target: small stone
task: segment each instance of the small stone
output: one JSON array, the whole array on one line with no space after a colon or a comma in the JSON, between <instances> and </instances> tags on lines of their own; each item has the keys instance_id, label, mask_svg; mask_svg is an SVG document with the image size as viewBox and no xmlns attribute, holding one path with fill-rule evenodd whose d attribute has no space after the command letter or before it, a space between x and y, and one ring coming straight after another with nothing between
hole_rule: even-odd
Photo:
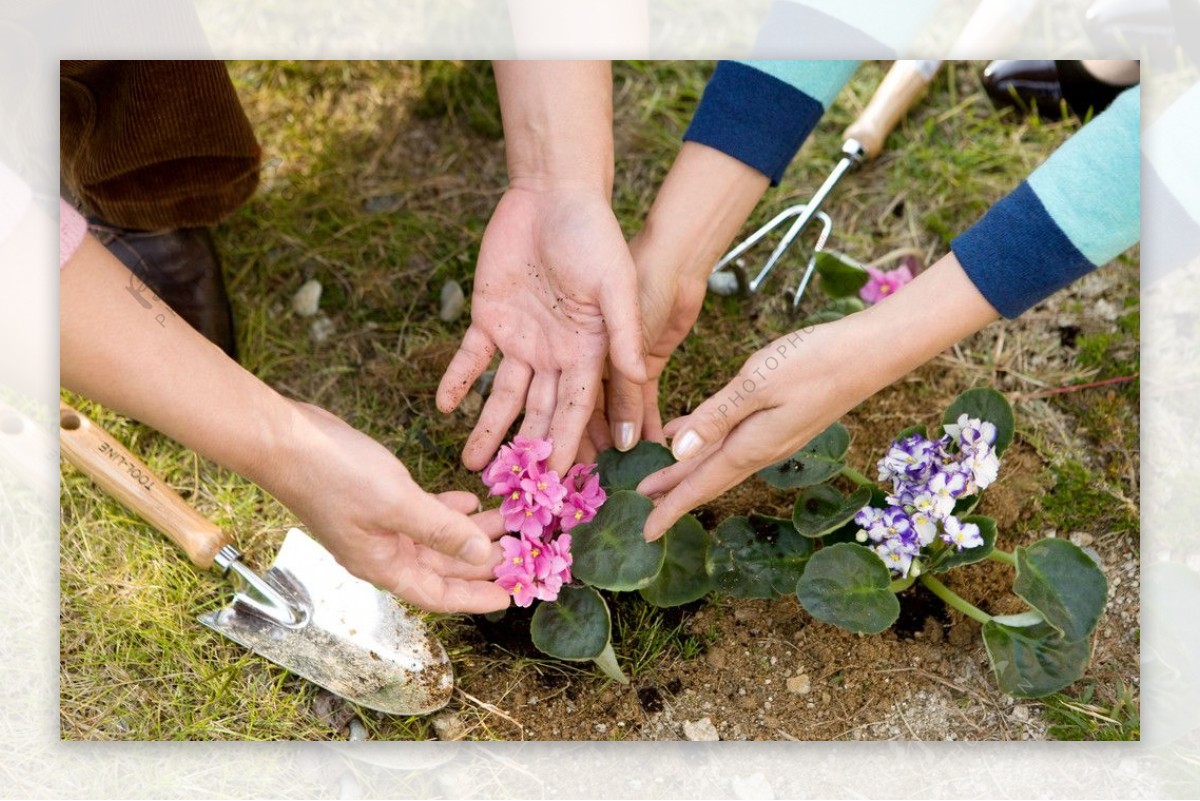
<instances>
[{"instance_id":1,"label":"small stone","mask_svg":"<svg viewBox=\"0 0 1200 801\"><path fill-rule=\"evenodd\" d=\"M715 726L709 717L704 717L696 721L688 721L683 724L683 728L684 734L687 740L695 742L718 742L720 738Z\"/></svg>"},{"instance_id":2,"label":"small stone","mask_svg":"<svg viewBox=\"0 0 1200 801\"><path fill-rule=\"evenodd\" d=\"M321 344L327 341L336 331L336 324L328 317L323 315L313 321L310 327L310 336L315 343Z\"/></svg>"},{"instance_id":3,"label":"small stone","mask_svg":"<svg viewBox=\"0 0 1200 801\"><path fill-rule=\"evenodd\" d=\"M322 285L318 280L312 279L303 284L293 297L292 302L292 309L299 315L305 317L311 317L317 314L322 291Z\"/></svg>"},{"instance_id":4,"label":"small stone","mask_svg":"<svg viewBox=\"0 0 1200 801\"><path fill-rule=\"evenodd\" d=\"M789 678L786 683L787 692L798 695L807 695L811 690L811 678L806 674L802 674Z\"/></svg>"},{"instance_id":5,"label":"small stone","mask_svg":"<svg viewBox=\"0 0 1200 801\"><path fill-rule=\"evenodd\" d=\"M432 718L432 726L438 739L444 741L454 741L463 739L467 730L460 717L453 712L443 711Z\"/></svg>"},{"instance_id":6,"label":"small stone","mask_svg":"<svg viewBox=\"0 0 1200 801\"><path fill-rule=\"evenodd\" d=\"M720 648L713 648L708 651L706 655L706 659L713 668L722 669L727 665L727 659L725 654Z\"/></svg>"},{"instance_id":7,"label":"small stone","mask_svg":"<svg viewBox=\"0 0 1200 801\"><path fill-rule=\"evenodd\" d=\"M444 322L453 322L460 317L465 308L466 300L464 292L460 284L452 279L448 279L441 288L439 318Z\"/></svg>"},{"instance_id":8,"label":"small stone","mask_svg":"<svg viewBox=\"0 0 1200 801\"><path fill-rule=\"evenodd\" d=\"M1084 532L1072 532L1069 536L1070 543L1082 548L1091 545L1095 539L1092 534Z\"/></svg>"},{"instance_id":9,"label":"small stone","mask_svg":"<svg viewBox=\"0 0 1200 801\"><path fill-rule=\"evenodd\" d=\"M1027 721L1029 717L1029 710L1027 706L1023 705L1017 705L1012 708L1012 716L1020 721Z\"/></svg>"},{"instance_id":10,"label":"small stone","mask_svg":"<svg viewBox=\"0 0 1200 801\"><path fill-rule=\"evenodd\" d=\"M368 733L365 726L358 718L353 718L349 724L349 741L360 741L368 739Z\"/></svg>"}]
</instances>

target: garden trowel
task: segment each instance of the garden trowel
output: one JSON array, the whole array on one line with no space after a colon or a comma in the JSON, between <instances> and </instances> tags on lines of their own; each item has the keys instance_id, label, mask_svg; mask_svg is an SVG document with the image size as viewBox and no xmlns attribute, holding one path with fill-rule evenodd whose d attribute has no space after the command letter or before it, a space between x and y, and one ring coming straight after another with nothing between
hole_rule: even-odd
<instances>
[{"instance_id":1,"label":"garden trowel","mask_svg":"<svg viewBox=\"0 0 1200 801\"><path fill-rule=\"evenodd\" d=\"M453 690L453 670L441 643L391 595L349 574L324 548L296 527L288 532L273 566L261 576L245 564L226 533L194 510L116 440L72 407L60 404L60 443L63 456L102 488L171 539L199 568L213 568L234 579L239 588L230 605L199 617L201 623L271 661L356 704L392 714L414 715L434 712L446 704Z\"/></svg>"}]
</instances>

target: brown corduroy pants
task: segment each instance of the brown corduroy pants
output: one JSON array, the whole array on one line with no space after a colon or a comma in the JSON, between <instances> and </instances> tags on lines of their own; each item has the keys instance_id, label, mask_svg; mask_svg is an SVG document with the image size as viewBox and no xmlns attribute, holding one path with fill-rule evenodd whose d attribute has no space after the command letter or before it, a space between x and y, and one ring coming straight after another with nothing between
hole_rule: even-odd
<instances>
[{"instance_id":1,"label":"brown corduroy pants","mask_svg":"<svg viewBox=\"0 0 1200 801\"><path fill-rule=\"evenodd\" d=\"M246 201L257 186L261 150L235 92L224 64L218 61L62 61L60 67L60 152L62 181L90 213L123 228L155 230L215 225Z\"/></svg>"}]
</instances>

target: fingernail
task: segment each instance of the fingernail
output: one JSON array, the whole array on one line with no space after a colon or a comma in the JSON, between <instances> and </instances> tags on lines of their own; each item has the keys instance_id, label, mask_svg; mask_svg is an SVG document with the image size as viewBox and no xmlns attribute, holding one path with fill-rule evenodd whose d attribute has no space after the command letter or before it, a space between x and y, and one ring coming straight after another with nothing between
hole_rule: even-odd
<instances>
[{"instance_id":1,"label":"fingernail","mask_svg":"<svg viewBox=\"0 0 1200 801\"><path fill-rule=\"evenodd\" d=\"M683 460L688 458L700 450L703 445L703 441L698 434L691 430L687 430L672 442L672 450L673 454L677 460Z\"/></svg>"},{"instance_id":2,"label":"fingernail","mask_svg":"<svg viewBox=\"0 0 1200 801\"><path fill-rule=\"evenodd\" d=\"M634 446L635 428L634 423L630 422L621 422L614 425L614 437L616 448L622 452L630 450Z\"/></svg>"},{"instance_id":3,"label":"fingernail","mask_svg":"<svg viewBox=\"0 0 1200 801\"><path fill-rule=\"evenodd\" d=\"M458 558L463 561L476 565L481 565L486 563L491 557L491 546L485 539L475 537L466 542L458 554Z\"/></svg>"}]
</instances>

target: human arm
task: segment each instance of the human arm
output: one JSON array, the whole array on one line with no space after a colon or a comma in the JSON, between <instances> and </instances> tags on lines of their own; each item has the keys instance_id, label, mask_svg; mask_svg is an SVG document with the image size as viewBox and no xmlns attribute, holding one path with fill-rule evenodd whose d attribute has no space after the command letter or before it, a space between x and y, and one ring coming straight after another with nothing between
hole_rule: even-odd
<instances>
[{"instance_id":1,"label":"human arm","mask_svg":"<svg viewBox=\"0 0 1200 801\"><path fill-rule=\"evenodd\" d=\"M497 62L495 68L506 138L509 185L487 227L481 244L472 297L472 321L438 388L438 407L444 412L453 411L498 350L503 354L490 395L463 452L463 464L476 471L486 466L523 408L522 435L555 440L550 466L562 473L571 464L595 402L606 352L617 371L635 383L645 382L645 372L634 263L610 205L613 179L611 77L607 62Z\"/></svg>"},{"instance_id":2,"label":"human arm","mask_svg":"<svg viewBox=\"0 0 1200 801\"><path fill-rule=\"evenodd\" d=\"M256 482L286 505L350 572L429 610L482 612L507 607L507 594L489 580L495 556L488 535L465 512L477 509L478 501L467 493L449 493L436 497L421 490L390 451L322 409L288 400L236 364L157 300L97 240L86 236L66 260L60 275L61 306L60 343L62 385L152 426L186 446Z\"/></svg>"},{"instance_id":3,"label":"human arm","mask_svg":"<svg viewBox=\"0 0 1200 801\"><path fill-rule=\"evenodd\" d=\"M1123 97L1054 154L1011 194L992 207L982 220L952 243L952 252L895 295L864 311L811 330L787 335L751 356L734 380L690 414L665 427L679 463L646 478L638 489L659 499L645 529L648 538L657 538L684 512L719 495L765 465L786 457L855 405L1003 313L1012 317L1136 242L1139 219L1137 183L1138 148L1136 95ZM855 369L863 353L871 353L870 369Z\"/></svg>"}]
</instances>

